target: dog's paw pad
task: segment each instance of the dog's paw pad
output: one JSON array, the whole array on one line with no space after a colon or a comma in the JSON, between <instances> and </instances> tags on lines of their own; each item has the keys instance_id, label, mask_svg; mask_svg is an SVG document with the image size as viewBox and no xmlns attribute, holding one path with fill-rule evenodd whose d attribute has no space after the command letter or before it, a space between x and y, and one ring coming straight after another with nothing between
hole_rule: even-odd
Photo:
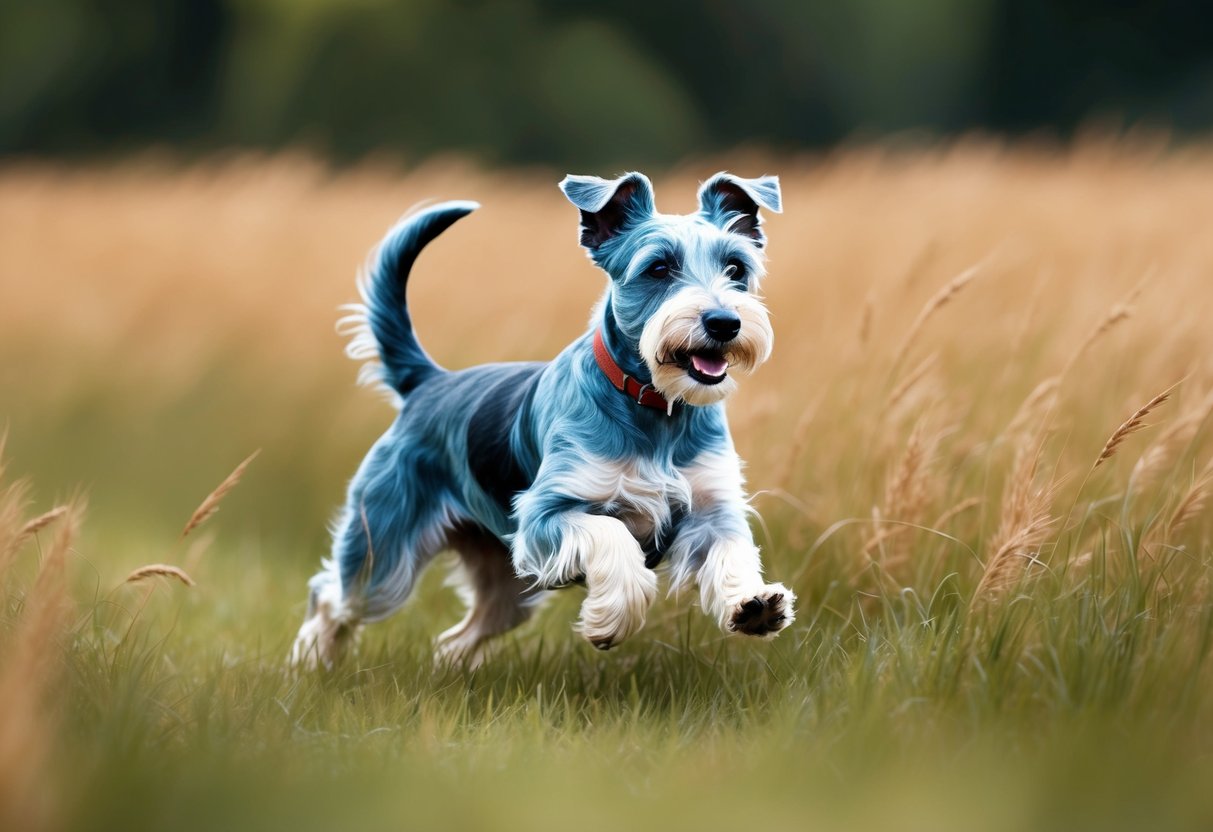
<instances>
[{"instance_id":1,"label":"dog's paw pad","mask_svg":"<svg viewBox=\"0 0 1213 832\"><path fill-rule=\"evenodd\" d=\"M742 602L736 606L729 622L729 631L754 636L766 636L776 634L790 624L794 614L788 592L780 588L771 590L765 590L757 595Z\"/></svg>"}]
</instances>

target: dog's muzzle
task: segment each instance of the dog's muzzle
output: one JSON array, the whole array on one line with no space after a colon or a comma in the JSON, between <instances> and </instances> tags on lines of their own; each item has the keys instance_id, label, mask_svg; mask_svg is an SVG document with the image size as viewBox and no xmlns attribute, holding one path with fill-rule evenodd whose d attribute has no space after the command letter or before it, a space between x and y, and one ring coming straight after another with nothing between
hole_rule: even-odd
<instances>
[{"instance_id":1,"label":"dog's muzzle","mask_svg":"<svg viewBox=\"0 0 1213 832\"><path fill-rule=\"evenodd\" d=\"M676 351L672 358L690 377L701 384L712 386L722 383L727 376L730 363L726 352L728 344L739 336L742 324L740 316L735 311L724 309L713 309L701 313L700 322L703 330L714 344L693 349Z\"/></svg>"},{"instance_id":2,"label":"dog's muzzle","mask_svg":"<svg viewBox=\"0 0 1213 832\"><path fill-rule=\"evenodd\" d=\"M736 381L729 375L732 370L751 371L769 357L773 336L765 308L754 295L736 292L728 293L729 306L722 304L714 293L698 288L684 290L667 300L646 324L640 340L640 350L652 374L654 387L671 401L682 400L693 405L706 405L720 401L736 390Z\"/></svg>"}]
</instances>

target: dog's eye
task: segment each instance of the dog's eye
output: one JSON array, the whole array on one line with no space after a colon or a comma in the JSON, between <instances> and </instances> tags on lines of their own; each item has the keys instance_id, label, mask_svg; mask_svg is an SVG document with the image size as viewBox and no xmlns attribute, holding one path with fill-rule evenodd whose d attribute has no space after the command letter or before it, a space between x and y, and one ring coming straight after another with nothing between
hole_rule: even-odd
<instances>
[{"instance_id":1,"label":"dog's eye","mask_svg":"<svg viewBox=\"0 0 1213 832\"><path fill-rule=\"evenodd\" d=\"M726 263L726 267L724 273L727 278L744 286L748 284L748 272L745 264L739 258L730 258Z\"/></svg>"},{"instance_id":2,"label":"dog's eye","mask_svg":"<svg viewBox=\"0 0 1213 832\"><path fill-rule=\"evenodd\" d=\"M669 263L665 261L658 261L649 266L646 272L648 276L659 279L663 279L668 278L671 270Z\"/></svg>"}]
</instances>

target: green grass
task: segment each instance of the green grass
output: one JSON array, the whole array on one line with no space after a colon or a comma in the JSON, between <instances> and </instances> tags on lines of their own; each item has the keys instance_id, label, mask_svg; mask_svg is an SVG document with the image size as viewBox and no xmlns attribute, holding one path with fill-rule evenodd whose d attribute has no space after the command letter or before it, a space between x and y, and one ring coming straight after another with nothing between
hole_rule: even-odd
<instances>
[{"instance_id":1,"label":"green grass","mask_svg":"<svg viewBox=\"0 0 1213 832\"><path fill-rule=\"evenodd\" d=\"M790 827L864 829L1208 829L1213 823L1212 605L1201 587L1208 549L1178 547L1153 566L1131 562L1142 538L1174 502L1160 490L1126 498L1115 491L1124 471L1098 473L1078 500L1075 481L1055 512L1076 504L1069 532L1051 536L1045 570L994 604L972 600L998 511L977 509L945 533L913 533L908 564L895 582L856 569L871 524L846 517L828 525L772 494L761 498L764 549L772 578L791 581L801 598L798 623L771 644L723 637L687 598L660 600L642 634L606 655L593 650L571 631L582 591L560 592L532 623L504 639L492 661L474 673L434 667L429 643L462 613L438 563L400 615L367 629L355 660L332 674L293 678L282 662L303 613L305 583L324 549L323 516L338 498L344 471L384 420L379 404L334 413L269 393L266 410L238 418L243 388L229 384L225 391L205 385L133 422L104 394L40 420L14 412L11 472L36 471L38 506L70 490L71 470L96 471L89 515L68 562L75 616L63 644L66 670L47 693L53 733L43 774L50 825L67 829L565 829ZM1011 460L996 448L952 453L940 508L966 494L996 494ZM209 524L182 542L179 529L194 506L251 446L267 448ZM51 527L23 549L5 590L4 632L14 633ZM122 585L129 569L147 562L188 563L193 537L215 538L189 568L199 585ZM831 459L857 472L847 482L859 507L882 488L881 472L900 451L880 449ZM283 411L301 413L284 433L270 430ZM1190 448L1167 488L1185 487ZM1090 549L1089 572L1067 565ZM181 444L178 425L198 439Z\"/></svg>"},{"instance_id":2,"label":"green grass","mask_svg":"<svg viewBox=\"0 0 1213 832\"><path fill-rule=\"evenodd\" d=\"M608 655L595 652L571 631L582 591L558 593L535 621L501 641L494 659L475 673L433 666L430 640L462 613L438 563L401 614L366 631L355 661L330 674L292 678L282 663L303 612L305 582L324 547L321 523L290 524L291 515L316 517L328 494L316 484L340 486L339 459L373 436L378 406L329 435L307 420L276 440L200 533L216 539L189 567L199 586L120 583L129 568L147 562L186 563L191 541L177 538L183 518L265 427L257 415L234 421L237 405L205 387L163 411L144 451L120 466L115 456L141 436L105 396L61 419L16 424L38 441L11 447L53 484L57 469L36 462L50 452L106 474L69 562L76 616L65 640L66 671L50 691L54 733L44 776L51 825L69 829L402 829L728 828L759 824L854 829L1206 829L1213 823L1213 698L1209 697L1213 606L1197 587L1208 566L1181 547L1170 554L1166 575L1181 592L1160 592L1163 564L1140 566L1127 555L1165 509L1144 497L1079 503L1069 532L1051 538L1050 568L994 604L972 600L993 517L974 517L951 534L914 534L908 571L896 582L855 572L868 524L852 521L826 527L775 496L762 498L765 549L772 577L791 580L801 597L798 623L772 644L723 637L686 597L659 601L644 632ZM51 527L23 549L8 586L4 630L14 632ZM955 494L980 493L1004 476L1000 452L968 456L948 474ZM1080 540L1094 549L1089 573L1068 568ZM205 439L175 448L171 426L184 422ZM881 487L868 462L847 460L872 481L856 489ZM73 432L74 413L88 411L88 428ZM118 449L92 441L98 433L119 438ZM306 451L301 436L331 437ZM210 449L229 446L229 460Z\"/></svg>"},{"instance_id":3,"label":"green grass","mask_svg":"<svg viewBox=\"0 0 1213 832\"><path fill-rule=\"evenodd\" d=\"M493 662L473 673L433 667L428 640L459 613L435 569L413 603L391 623L367 630L356 664L328 675L292 679L281 663L301 611L304 572L252 548L208 552L194 590L162 583L152 592L103 580L70 638L59 742L49 771L64 825L74 829L481 828L726 828L765 823L800 827L962 829L1207 828L1213 817L1210 702L1207 660L1213 625L1211 606L1149 606L1143 585L1099 589L1099 575L1068 590L1060 580L989 611L968 611L958 577L944 578L930 597L907 591L883 597L864 597L834 581L807 582L798 624L772 645L724 639L686 604L662 602L644 634L605 656L590 649L568 630L579 598L559 596L532 626L505 641ZM814 574L824 576L843 551L826 544ZM76 595L90 597L82 579Z\"/></svg>"}]
</instances>

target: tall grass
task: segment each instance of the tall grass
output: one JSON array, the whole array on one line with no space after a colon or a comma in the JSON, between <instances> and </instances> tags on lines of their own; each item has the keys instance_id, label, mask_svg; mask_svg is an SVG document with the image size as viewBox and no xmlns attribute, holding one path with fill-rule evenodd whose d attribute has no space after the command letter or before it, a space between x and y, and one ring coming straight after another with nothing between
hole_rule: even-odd
<instances>
[{"instance_id":1,"label":"tall grass","mask_svg":"<svg viewBox=\"0 0 1213 832\"><path fill-rule=\"evenodd\" d=\"M22 165L0 170L0 403L10 431L0 505L0 825L4 828L328 828L654 826L707 829L758 822L855 828L1209 828L1211 801L1210 543L1213 253L1213 154L1091 140L1063 153L971 143L908 155L856 148L825 159L734 163L740 173L781 172L787 213L770 219L771 273L765 286L779 338L774 357L729 405L735 435L755 491L768 570L802 597L798 624L770 646L723 638L684 598L661 601L643 634L604 657L569 632L579 598L566 592L474 674L432 666L429 639L456 619L459 607L436 569L400 616L365 633L356 663L332 675L292 678L281 667L344 480L391 414L372 392L355 389L332 326L365 251L400 212L423 197L474 197L486 206L428 249L410 288L422 341L445 365L548 356L581 330L602 282L575 246L575 216L546 173L489 174L449 165L406 174L373 167L333 174L300 158L236 159L180 168L153 159L79 171ZM687 211L705 166L656 178L661 208ZM53 501L79 484L89 489L89 517L78 500Z\"/></svg>"}]
</instances>

